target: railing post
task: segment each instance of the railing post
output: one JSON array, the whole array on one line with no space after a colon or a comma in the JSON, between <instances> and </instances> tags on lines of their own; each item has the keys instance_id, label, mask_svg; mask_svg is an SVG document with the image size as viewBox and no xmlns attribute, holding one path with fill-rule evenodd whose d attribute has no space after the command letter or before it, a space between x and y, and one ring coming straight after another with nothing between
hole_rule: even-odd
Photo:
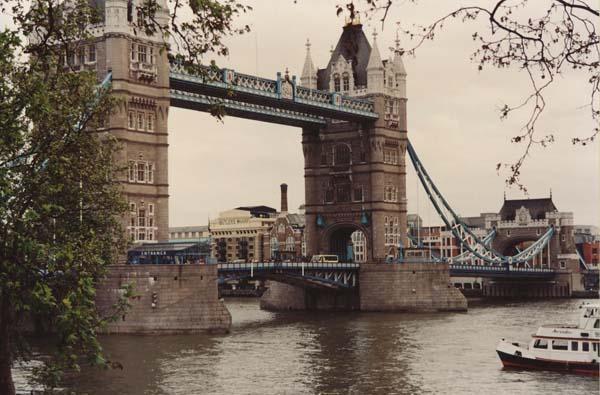
<instances>
[{"instance_id":1,"label":"railing post","mask_svg":"<svg viewBox=\"0 0 600 395\"><path fill-rule=\"evenodd\" d=\"M251 262L251 278L253 278L253 262Z\"/></svg>"},{"instance_id":2,"label":"railing post","mask_svg":"<svg viewBox=\"0 0 600 395\"><path fill-rule=\"evenodd\" d=\"M302 275L304 278L305 272L305 265L304 260L301 264L302 271Z\"/></svg>"}]
</instances>

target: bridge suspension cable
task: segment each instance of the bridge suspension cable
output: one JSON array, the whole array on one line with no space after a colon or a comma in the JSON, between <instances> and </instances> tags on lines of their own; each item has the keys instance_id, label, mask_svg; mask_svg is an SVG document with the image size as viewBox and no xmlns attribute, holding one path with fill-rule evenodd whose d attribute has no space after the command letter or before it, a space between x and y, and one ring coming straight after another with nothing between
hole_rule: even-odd
<instances>
[{"instance_id":1,"label":"bridge suspension cable","mask_svg":"<svg viewBox=\"0 0 600 395\"><path fill-rule=\"evenodd\" d=\"M422 185L436 211L453 235L466 250L457 257L446 259L453 263L457 258L459 262L471 261L476 257L488 264L501 266L522 264L531 260L542 251L548 244L554 233L554 228L551 226L540 238L525 249L512 256L505 256L492 248L491 241L495 235L495 231L480 239L462 220L454 211L445 199L427 172L415 151L410 141L408 141L407 150L413 166Z\"/></svg>"}]
</instances>

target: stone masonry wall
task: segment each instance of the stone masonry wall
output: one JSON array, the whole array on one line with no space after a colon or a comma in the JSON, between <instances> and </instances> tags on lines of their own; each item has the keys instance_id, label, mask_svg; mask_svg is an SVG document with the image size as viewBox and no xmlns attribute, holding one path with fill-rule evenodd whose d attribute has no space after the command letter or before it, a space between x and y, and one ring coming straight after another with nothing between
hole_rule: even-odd
<instances>
[{"instance_id":1,"label":"stone masonry wall","mask_svg":"<svg viewBox=\"0 0 600 395\"><path fill-rule=\"evenodd\" d=\"M360 311L467 311L467 301L460 291L450 284L448 266L444 264L430 263L405 263L401 264L365 264L360 266Z\"/></svg>"},{"instance_id":2,"label":"stone masonry wall","mask_svg":"<svg viewBox=\"0 0 600 395\"><path fill-rule=\"evenodd\" d=\"M114 265L109 268L107 277L99 286L97 290L96 304L99 312L104 315L109 315L124 285L132 284L134 296L129 300L131 308L115 322L109 324L105 332L110 333L161 334L211 332L227 332L231 325L231 316L222 301L218 300L217 281L217 265Z\"/></svg>"},{"instance_id":3,"label":"stone masonry wall","mask_svg":"<svg viewBox=\"0 0 600 395\"><path fill-rule=\"evenodd\" d=\"M332 290L328 290L309 288L304 288L273 281L268 281L266 285L268 289L262 296L260 300L260 307L264 310L274 311L297 310L313 310L336 311L343 311L358 310L359 306L358 299L358 294L356 290L352 290L345 292L337 292Z\"/></svg>"}]
</instances>

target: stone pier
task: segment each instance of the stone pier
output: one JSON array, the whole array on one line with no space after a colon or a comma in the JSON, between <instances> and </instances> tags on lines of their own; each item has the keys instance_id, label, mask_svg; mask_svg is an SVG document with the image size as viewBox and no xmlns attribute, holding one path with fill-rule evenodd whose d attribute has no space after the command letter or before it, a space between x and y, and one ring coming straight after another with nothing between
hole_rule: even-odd
<instances>
[{"instance_id":1,"label":"stone pier","mask_svg":"<svg viewBox=\"0 0 600 395\"><path fill-rule=\"evenodd\" d=\"M441 311L467 311L467 301L461 292L450 284L448 264L434 263L403 263L401 264L365 264L360 266L360 311L405 311L418 312Z\"/></svg>"},{"instance_id":2,"label":"stone pier","mask_svg":"<svg viewBox=\"0 0 600 395\"><path fill-rule=\"evenodd\" d=\"M340 311L350 311L359 309L359 298L357 289L341 292L311 288L300 287L273 281L268 281L266 285L267 289L260 299L260 307L265 310L274 311L309 310Z\"/></svg>"},{"instance_id":3,"label":"stone pier","mask_svg":"<svg viewBox=\"0 0 600 395\"><path fill-rule=\"evenodd\" d=\"M293 310L339 310L428 312L435 311L467 311L467 301L461 292L450 284L448 266L444 264L432 263L405 263L403 264L362 264L360 269L358 290L346 292L338 292L305 288L273 282L268 283L268 289L261 299L261 308L272 311Z\"/></svg>"},{"instance_id":4,"label":"stone pier","mask_svg":"<svg viewBox=\"0 0 600 395\"><path fill-rule=\"evenodd\" d=\"M96 303L99 313L106 316L110 315L115 303L123 292L123 287L129 284L133 287L133 296L129 300L130 307L125 314L107 326L104 333L167 334L198 333L203 332L228 332L231 325L231 315L223 303L218 299L217 282L217 265L114 265L109 268L107 276L97 288Z\"/></svg>"}]
</instances>

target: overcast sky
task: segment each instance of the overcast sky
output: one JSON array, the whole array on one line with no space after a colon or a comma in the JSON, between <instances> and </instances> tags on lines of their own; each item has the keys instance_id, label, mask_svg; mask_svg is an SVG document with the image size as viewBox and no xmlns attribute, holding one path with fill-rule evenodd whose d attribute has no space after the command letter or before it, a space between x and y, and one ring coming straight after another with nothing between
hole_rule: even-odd
<instances>
[{"instance_id":1,"label":"overcast sky","mask_svg":"<svg viewBox=\"0 0 600 395\"><path fill-rule=\"evenodd\" d=\"M516 104L527 95L529 86L525 73L514 69L486 68L481 73L468 57L475 47L471 36L481 25L456 23L448 24L435 41L426 43L414 57L404 59L408 75L408 135L433 179L455 210L462 215L471 216L484 212L496 212L501 208L504 191L509 199L526 197L516 188L505 187L505 174L496 174L495 163L512 161L520 155L522 147L510 142L510 138L518 133L528 112L515 113L508 120L500 121L498 109L505 103ZM304 186L301 129L228 117L221 123L207 114L172 107L169 120L170 226L206 224L209 217L215 218L219 212L243 205L265 204L279 209L279 183L286 182L289 186L289 206L292 211L304 202ZM561 77L548 95L548 106L538 125L538 134L554 133L557 141L547 149L534 148L523 169L522 179L529 190L531 198L547 197L551 188L554 201L559 211L574 211L576 223L600 225L600 145L596 142L586 147L574 146L569 142L573 136L586 136L594 126L589 114L586 75L568 75ZM293 0L241 0L255 9L238 23L251 25L252 33L229 39L230 57L218 59L219 64L246 73L272 78L287 67L292 74L300 75L305 56L307 37L312 43L312 56L316 66L323 69L329 59L331 46L335 45L342 31L344 19L335 15L335 6L340 0ZM426 24L449 11L451 6L470 4L479 0L442 1L420 0L417 6L406 0L396 0L382 32L380 23L363 20L364 28L370 41L374 27L379 32L378 42L382 57L387 57L395 39L396 22L401 21L403 25ZM417 182L411 165L407 163L408 175L408 212L419 212L427 225L440 223L421 188L417 194ZM0 19L4 27L9 20L4 14ZM546 1L531 2L542 9Z\"/></svg>"},{"instance_id":2,"label":"overcast sky","mask_svg":"<svg viewBox=\"0 0 600 395\"><path fill-rule=\"evenodd\" d=\"M481 212L496 212L501 208L504 191L508 198L526 198L518 189L505 187L505 174L497 174L495 167L497 162L509 162L519 156L523 147L511 143L528 113L518 113L501 122L497 111L504 103L515 104L529 92L525 74L515 69L499 70L490 68L481 72L468 59L474 45L471 36L478 26L458 23L445 27L445 33L422 47L415 57L406 58L408 93L408 135L433 179L455 210L465 216L477 215ZM170 111L170 226L200 225L217 216L218 212L242 205L265 204L279 209L279 183L286 182L289 186L289 198L291 211L304 202L303 160L300 129L228 117L222 124L206 114L175 108ZM589 134L593 126L587 109L581 109L587 101L585 76L563 76L550 93L548 106L539 124L539 133L555 133L556 141L549 149L535 148L523 169L522 179L532 198L547 197L551 188L554 201L559 211L573 211L578 224L599 224L599 146L597 142L588 147L572 146L570 137ZM337 42L342 30L343 18L335 15L336 0L287 0L257 0L246 2L255 8L243 22L251 24L252 34L229 40L231 55L218 63L242 72L271 78L288 67L291 73L300 75L305 55L305 42L308 37L312 43L312 55L316 66L321 69L328 63L331 46ZM422 1L418 7L403 1L392 9L383 32L380 24L363 20L365 32L371 41L374 27L379 31L378 42L382 57L387 57L395 38L396 21L425 24L444 12L443 7L455 2ZM412 165L408 164L408 211L420 213L426 223L439 223L421 188L417 194L417 184Z\"/></svg>"}]
</instances>

